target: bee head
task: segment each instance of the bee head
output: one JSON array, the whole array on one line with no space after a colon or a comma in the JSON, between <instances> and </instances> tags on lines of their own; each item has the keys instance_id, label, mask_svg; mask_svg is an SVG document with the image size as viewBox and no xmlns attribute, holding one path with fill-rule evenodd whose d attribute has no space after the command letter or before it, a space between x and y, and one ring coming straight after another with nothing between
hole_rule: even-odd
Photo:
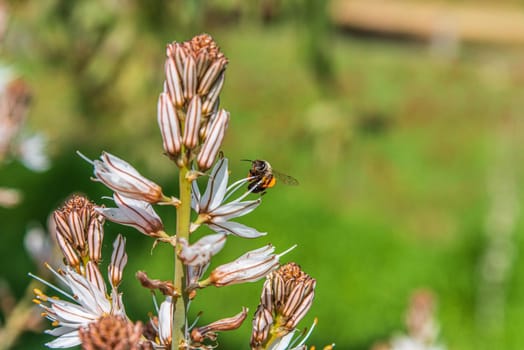
<instances>
[{"instance_id":1,"label":"bee head","mask_svg":"<svg viewBox=\"0 0 524 350\"><path fill-rule=\"evenodd\" d=\"M257 171L260 172L266 171L266 170L270 168L269 164L267 161L263 160L254 160L242 159L242 161L248 161L252 163L252 168Z\"/></svg>"},{"instance_id":2,"label":"bee head","mask_svg":"<svg viewBox=\"0 0 524 350\"><path fill-rule=\"evenodd\" d=\"M252 160L253 167L258 171L266 171L268 168L268 164L266 161L262 160L254 160L253 162Z\"/></svg>"}]
</instances>

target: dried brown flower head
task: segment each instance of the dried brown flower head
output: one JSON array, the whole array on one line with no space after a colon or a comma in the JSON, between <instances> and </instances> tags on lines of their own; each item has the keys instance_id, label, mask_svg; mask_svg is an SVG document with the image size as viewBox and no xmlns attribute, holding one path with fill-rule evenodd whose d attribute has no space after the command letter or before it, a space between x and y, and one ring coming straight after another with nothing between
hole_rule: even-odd
<instances>
[{"instance_id":1,"label":"dried brown flower head","mask_svg":"<svg viewBox=\"0 0 524 350\"><path fill-rule=\"evenodd\" d=\"M140 350L151 349L150 342L141 342L140 338L142 334L142 324L138 322L134 324L122 317L116 316L106 316L93 323L89 324L87 328L80 328L79 334L82 344L82 349L87 350Z\"/></svg>"}]
</instances>

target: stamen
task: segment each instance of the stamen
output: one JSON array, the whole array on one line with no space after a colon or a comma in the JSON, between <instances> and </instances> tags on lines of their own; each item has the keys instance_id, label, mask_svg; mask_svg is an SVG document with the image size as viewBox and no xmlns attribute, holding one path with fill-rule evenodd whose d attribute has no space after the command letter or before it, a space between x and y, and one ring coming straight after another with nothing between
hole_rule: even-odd
<instances>
[{"instance_id":1,"label":"stamen","mask_svg":"<svg viewBox=\"0 0 524 350\"><path fill-rule=\"evenodd\" d=\"M40 282L50 288L73 300L74 300L73 296L57 287L48 282L41 278L31 273L28 273L29 276ZM56 275L56 272L55 271L51 269L51 271L53 271Z\"/></svg>"},{"instance_id":2,"label":"stamen","mask_svg":"<svg viewBox=\"0 0 524 350\"><path fill-rule=\"evenodd\" d=\"M81 152L77 150L76 152L77 154L78 155L83 159L92 165L94 165L94 161L90 159L86 156L81 153Z\"/></svg>"},{"instance_id":3,"label":"stamen","mask_svg":"<svg viewBox=\"0 0 524 350\"><path fill-rule=\"evenodd\" d=\"M239 202L241 201L250 194L261 184L262 184L263 179L262 179L258 181L255 186L253 186L241 196L235 200L235 202ZM246 178L249 179L251 178Z\"/></svg>"},{"instance_id":4,"label":"stamen","mask_svg":"<svg viewBox=\"0 0 524 350\"><path fill-rule=\"evenodd\" d=\"M296 248L298 245L296 244L294 245L285 251L279 254L277 254L278 259L279 258L284 255Z\"/></svg>"},{"instance_id":5,"label":"stamen","mask_svg":"<svg viewBox=\"0 0 524 350\"><path fill-rule=\"evenodd\" d=\"M304 336L300 342L296 347L300 347L301 346L305 343L312 333L312 332L317 324L318 323L318 319L315 317L314 321L313 319L313 323L311 326L309 330ZM301 338L299 337L297 338L291 342L290 347L291 348L295 347L293 344Z\"/></svg>"},{"instance_id":6,"label":"stamen","mask_svg":"<svg viewBox=\"0 0 524 350\"><path fill-rule=\"evenodd\" d=\"M248 182L254 178L255 177L250 177L246 178L243 178L237 181L229 186L226 191L226 195L223 200L224 202L234 193L242 186L247 182Z\"/></svg>"},{"instance_id":7,"label":"stamen","mask_svg":"<svg viewBox=\"0 0 524 350\"><path fill-rule=\"evenodd\" d=\"M155 296L154 292L150 293L152 294L152 298L155 309L157 314L158 314L159 308L158 303L156 299L156 294Z\"/></svg>"},{"instance_id":8,"label":"stamen","mask_svg":"<svg viewBox=\"0 0 524 350\"><path fill-rule=\"evenodd\" d=\"M203 312L201 310L197 315L194 322L188 327L188 330L192 330L195 326L200 318Z\"/></svg>"}]
</instances>

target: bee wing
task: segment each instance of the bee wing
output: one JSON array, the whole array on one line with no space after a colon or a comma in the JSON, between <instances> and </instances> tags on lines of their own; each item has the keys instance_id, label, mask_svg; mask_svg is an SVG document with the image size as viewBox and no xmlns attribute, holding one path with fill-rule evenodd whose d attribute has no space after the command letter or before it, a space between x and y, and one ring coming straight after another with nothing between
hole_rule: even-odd
<instances>
[{"instance_id":1,"label":"bee wing","mask_svg":"<svg viewBox=\"0 0 524 350\"><path fill-rule=\"evenodd\" d=\"M299 183L298 180L293 177L280 172L275 170L272 170L273 175L277 178L277 180L281 181L283 184L295 186L300 184Z\"/></svg>"}]
</instances>

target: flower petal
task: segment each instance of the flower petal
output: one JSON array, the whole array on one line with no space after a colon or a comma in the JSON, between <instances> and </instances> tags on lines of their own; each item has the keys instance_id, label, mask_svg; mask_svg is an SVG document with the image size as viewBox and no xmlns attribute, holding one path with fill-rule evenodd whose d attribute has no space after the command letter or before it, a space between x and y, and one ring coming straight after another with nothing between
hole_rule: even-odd
<instances>
[{"instance_id":1,"label":"flower petal","mask_svg":"<svg viewBox=\"0 0 524 350\"><path fill-rule=\"evenodd\" d=\"M229 234L232 234L239 237L246 238L257 238L263 236L267 234L267 232L261 232L251 227L249 227L240 223L227 221L225 222L221 222L215 223L217 222L207 224L210 228L216 232L225 232Z\"/></svg>"},{"instance_id":2,"label":"flower petal","mask_svg":"<svg viewBox=\"0 0 524 350\"><path fill-rule=\"evenodd\" d=\"M158 314L158 322L159 320L158 329L158 333L160 340L161 344L167 344L167 342L171 340L172 328L172 322L173 308L174 306L172 301L172 297L168 296L165 300L160 306Z\"/></svg>"},{"instance_id":3,"label":"flower petal","mask_svg":"<svg viewBox=\"0 0 524 350\"><path fill-rule=\"evenodd\" d=\"M115 202L118 206L118 208L96 208L96 210L110 220L121 224L133 227L145 234L149 235L157 232L163 230L163 224L160 218L156 213L153 208L148 202L131 198L115 193L113 197Z\"/></svg>"},{"instance_id":4,"label":"flower petal","mask_svg":"<svg viewBox=\"0 0 524 350\"><path fill-rule=\"evenodd\" d=\"M201 200L200 205L202 211L209 212L217 208L222 202L226 192L228 180L228 158L222 158L217 161L211 172L209 180L205 191L203 195Z\"/></svg>"},{"instance_id":5,"label":"flower petal","mask_svg":"<svg viewBox=\"0 0 524 350\"><path fill-rule=\"evenodd\" d=\"M69 348L75 346L82 344L81 343L78 333L78 329L73 332L67 333L59 337L52 341L45 344L47 347L52 348Z\"/></svg>"},{"instance_id":6,"label":"flower petal","mask_svg":"<svg viewBox=\"0 0 524 350\"><path fill-rule=\"evenodd\" d=\"M258 199L257 200L238 202L234 201L225 205L221 206L215 210L210 213L213 217L213 222L217 222L226 221L233 218L242 216L247 214L251 212L259 206L262 200Z\"/></svg>"},{"instance_id":7,"label":"flower petal","mask_svg":"<svg viewBox=\"0 0 524 350\"><path fill-rule=\"evenodd\" d=\"M198 265L205 265L209 263L212 256L219 252L223 247L226 241L226 234L222 233L205 236L195 243L190 246L186 239L180 239L180 243L182 248L178 256L181 258L185 265L197 266Z\"/></svg>"}]
</instances>

